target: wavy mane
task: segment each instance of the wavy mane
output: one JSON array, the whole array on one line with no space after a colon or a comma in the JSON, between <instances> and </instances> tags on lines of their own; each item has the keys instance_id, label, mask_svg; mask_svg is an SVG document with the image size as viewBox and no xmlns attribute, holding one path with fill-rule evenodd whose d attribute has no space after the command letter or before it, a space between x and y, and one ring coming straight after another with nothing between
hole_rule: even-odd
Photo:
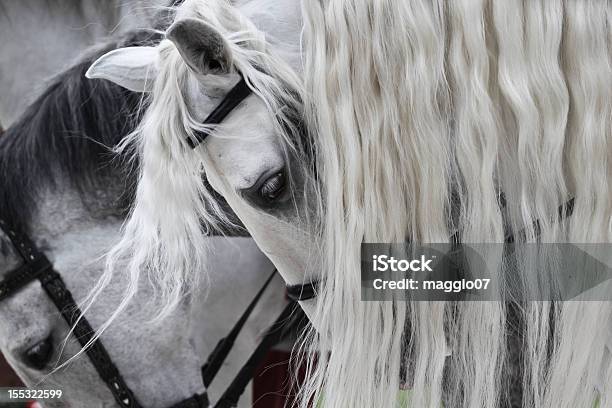
<instances>
[{"instance_id":1,"label":"wavy mane","mask_svg":"<svg viewBox=\"0 0 612 408\"><path fill-rule=\"evenodd\" d=\"M324 280L314 316L319 332L311 337L319 357L307 376L300 406L306 408L309 401L321 401L325 407L397 407L401 388L411 390L406 407L590 407L611 405L610 335L612 310L610 302L530 302L512 310L506 298L505 276L520 280L526 288L534 287L533 258L526 256L514 268L503 263L502 253L483 254L499 286L500 302L360 302L360 243L365 242L447 242L455 232L462 242L504 242L504 234L523 234L523 242L609 243L612 239L612 190L610 182L612 155L612 81L609 2L469 1L375 1L332 0L304 2L306 112L318 134L318 164L325 189ZM559 222L558 207L572 196L576 203L568 222Z\"/></svg>"}]
</instances>

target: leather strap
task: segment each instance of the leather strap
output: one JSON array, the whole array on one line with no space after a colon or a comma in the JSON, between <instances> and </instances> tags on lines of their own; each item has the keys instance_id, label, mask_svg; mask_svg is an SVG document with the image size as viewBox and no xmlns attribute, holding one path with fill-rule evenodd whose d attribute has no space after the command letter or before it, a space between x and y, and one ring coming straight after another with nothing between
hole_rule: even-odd
<instances>
[{"instance_id":1,"label":"leather strap","mask_svg":"<svg viewBox=\"0 0 612 408\"><path fill-rule=\"evenodd\" d=\"M205 125L216 125L222 122L229 113L234 109L247 97L252 93L245 80L242 76L240 81L227 93L221 102L207 117L202 124ZM189 146L194 149L206 139L212 132L212 131L205 131L195 132L192 139L191 137L186 139Z\"/></svg>"},{"instance_id":2,"label":"leather strap","mask_svg":"<svg viewBox=\"0 0 612 408\"><path fill-rule=\"evenodd\" d=\"M1 301L20 290L25 286L34 280L37 279L51 267L46 257L44 258L36 259L34 262L22 265L16 269L8 273L4 280L0 284L0 301Z\"/></svg>"},{"instance_id":3,"label":"leather strap","mask_svg":"<svg viewBox=\"0 0 612 408\"><path fill-rule=\"evenodd\" d=\"M236 407L239 400L249 382L253 377L255 372L265 357L270 348L285 338L291 328L295 327L306 318L304 313L297 302L291 301L284 309L273 324L267 331L260 343L221 397L214 406L216 408L229 408Z\"/></svg>"},{"instance_id":4,"label":"leather strap","mask_svg":"<svg viewBox=\"0 0 612 408\"><path fill-rule=\"evenodd\" d=\"M277 272L275 268L266 280L261 288L252 300L227 336L223 337L218 343L202 368L202 379L205 387L208 388L224 362L227 358L234 344L236 339L265 291Z\"/></svg>"},{"instance_id":5,"label":"leather strap","mask_svg":"<svg viewBox=\"0 0 612 408\"><path fill-rule=\"evenodd\" d=\"M315 280L303 284L291 285L286 286L287 296L289 299L295 302L309 300L315 298L320 284L320 280Z\"/></svg>"},{"instance_id":6,"label":"leather strap","mask_svg":"<svg viewBox=\"0 0 612 408\"><path fill-rule=\"evenodd\" d=\"M171 406L170 408L206 408L210 407L210 403L206 391L202 394L197 394L176 404Z\"/></svg>"},{"instance_id":7,"label":"leather strap","mask_svg":"<svg viewBox=\"0 0 612 408\"><path fill-rule=\"evenodd\" d=\"M267 329L266 333L257 347L235 377L232 382L214 406L216 408L226 408L235 407L255 372L271 348L285 337L299 323L306 320L306 316L297 302L293 301L287 304L274 323ZM208 388L229 354L236 339L253 310L261 298L277 271L274 270L249 305L241 317L227 336L220 340L202 370L203 383Z\"/></svg>"},{"instance_id":8,"label":"leather strap","mask_svg":"<svg viewBox=\"0 0 612 408\"><path fill-rule=\"evenodd\" d=\"M53 302L61 313L64 319L73 330L73 334L83 347L91 340L95 332L76 304L70 292L66 287L64 282L59 274L50 268L40 279L44 289ZM125 382L102 343L98 339L89 346L85 351L94 367L113 395L118 404L123 407L137 408L141 406L136 399L133 393Z\"/></svg>"}]
</instances>

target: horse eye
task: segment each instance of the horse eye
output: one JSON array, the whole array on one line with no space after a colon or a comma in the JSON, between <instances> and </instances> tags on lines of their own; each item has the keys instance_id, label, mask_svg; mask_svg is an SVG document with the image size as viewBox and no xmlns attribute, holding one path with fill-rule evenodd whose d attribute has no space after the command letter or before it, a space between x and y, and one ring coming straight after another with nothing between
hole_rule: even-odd
<instances>
[{"instance_id":1,"label":"horse eye","mask_svg":"<svg viewBox=\"0 0 612 408\"><path fill-rule=\"evenodd\" d=\"M260 196L268 201L272 201L278 198L282 194L284 190L286 185L286 181L285 176L283 172L278 172L270 177L260 186L259 191Z\"/></svg>"},{"instance_id":2,"label":"horse eye","mask_svg":"<svg viewBox=\"0 0 612 408\"><path fill-rule=\"evenodd\" d=\"M50 362L53 355L53 341L50 335L48 338L36 344L27 350L23 353L22 358L25 364L34 369L41 370L47 366Z\"/></svg>"}]
</instances>

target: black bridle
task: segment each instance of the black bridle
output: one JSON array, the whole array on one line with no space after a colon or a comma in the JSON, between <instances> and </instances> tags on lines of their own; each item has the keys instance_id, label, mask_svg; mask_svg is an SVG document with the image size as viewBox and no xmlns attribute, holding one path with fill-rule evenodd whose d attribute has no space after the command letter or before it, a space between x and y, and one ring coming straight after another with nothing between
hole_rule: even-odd
<instances>
[{"instance_id":1,"label":"black bridle","mask_svg":"<svg viewBox=\"0 0 612 408\"><path fill-rule=\"evenodd\" d=\"M248 85L242 75L239 82L233 86L216 108L210 113L202 123L204 125L217 125L221 123L229 113L233 111L242 101L252 94L252 90ZM186 141L191 148L194 149L201 144L212 131L202 131L193 133L194 138L187 138Z\"/></svg>"},{"instance_id":2,"label":"black bridle","mask_svg":"<svg viewBox=\"0 0 612 408\"><path fill-rule=\"evenodd\" d=\"M69 326L73 328L73 334L83 347L92 340L95 331L77 305L71 293L67 288L62 278L42 251L38 250L31 239L24 233L11 226L0 218L0 230L6 234L23 262L21 266L7 273L6 277L0 282L0 302L16 294L31 282L38 280L49 297ZM269 350L286 336L290 330L306 321L303 312L296 301L290 301L275 321L266 331L260 343L226 390L214 406L216 408L228 408L236 406L240 397ZM100 339L96 339L85 351L91 363L112 394L115 400L121 407L138 408L142 406L124 380ZM236 339L275 275L277 271L273 271L241 316L228 335L221 339L209 357L201 372L204 388L208 389L229 354ZM171 408L204 408L211 407L206 391L172 405Z\"/></svg>"}]
</instances>

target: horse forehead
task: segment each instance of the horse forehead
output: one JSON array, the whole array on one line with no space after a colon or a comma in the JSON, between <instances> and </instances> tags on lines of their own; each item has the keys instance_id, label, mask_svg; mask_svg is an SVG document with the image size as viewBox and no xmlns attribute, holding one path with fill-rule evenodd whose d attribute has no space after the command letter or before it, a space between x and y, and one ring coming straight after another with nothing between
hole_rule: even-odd
<instances>
[{"instance_id":1,"label":"horse forehead","mask_svg":"<svg viewBox=\"0 0 612 408\"><path fill-rule=\"evenodd\" d=\"M284 162L280 140L273 125L272 120L263 103L254 97L250 97L237 109L226 118L218 135L213 134L206 143L206 153L214 165L214 169L218 176L223 178L236 189L251 187L264 171L276 168L280 169Z\"/></svg>"},{"instance_id":2,"label":"horse forehead","mask_svg":"<svg viewBox=\"0 0 612 408\"><path fill-rule=\"evenodd\" d=\"M211 138L207 147L207 152L210 159L214 164L214 170L217 176L223 178L235 189L243 189L251 187L265 171L276 168L280 169L283 165L283 158L275 136L268 134L264 134L256 137L232 138Z\"/></svg>"}]
</instances>

